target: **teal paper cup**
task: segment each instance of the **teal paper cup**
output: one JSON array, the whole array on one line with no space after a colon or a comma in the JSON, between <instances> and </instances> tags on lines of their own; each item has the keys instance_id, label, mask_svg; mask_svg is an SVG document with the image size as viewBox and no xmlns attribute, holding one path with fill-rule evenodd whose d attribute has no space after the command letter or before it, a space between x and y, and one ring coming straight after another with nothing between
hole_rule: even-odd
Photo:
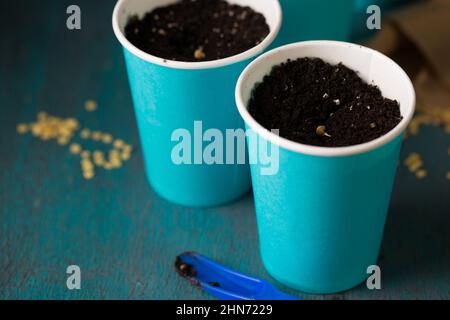
<instances>
[{"instance_id":1,"label":"teal paper cup","mask_svg":"<svg viewBox=\"0 0 450 320\"><path fill-rule=\"evenodd\" d=\"M260 175L261 164L251 164L251 170L262 260L269 273L275 278L286 285L305 292L325 294L339 292L356 286L368 277L367 268L376 264L382 237L404 132L413 115L415 106L415 93L409 77L394 61L374 50L350 43L330 41L309 41L288 45L268 52L251 63L240 76L236 90L236 98L238 109L248 128L253 130L262 139L279 148L279 169L276 175ZM311 146L289 141L268 131L255 121L247 110L247 105L253 89L273 67L289 59L295 59L301 57L318 57L332 64L342 63L358 72L363 79L380 87L384 96L399 101L403 120L392 131L377 139L363 144L346 147L334 148ZM257 146L249 141L249 153Z\"/></svg>"},{"instance_id":2,"label":"teal paper cup","mask_svg":"<svg viewBox=\"0 0 450 320\"><path fill-rule=\"evenodd\" d=\"M354 10L354 0L280 0L283 12L283 25L276 42L277 46L295 42L309 40L336 40L343 41L348 40L351 32L351 27Z\"/></svg>"},{"instance_id":3,"label":"teal paper cup","mask_svg":"<svg viewBox=\"0 0 450 320\"><path fill-rule=\"evenodd\" d=\"M220 60L203 62L186 62L170 61L145 53L131 44L124 35L124 28L130 16L135 15L141 16L155 8L177 2L173 0L119 0L113 12L113 29L123 48L144 158L147 177L154 190L162 197L180 205L207 207L229 202L243 195L250 187L250 175L248 164L241 164L237 161L228 161L224 164L207 162L202 157L205 146L209 143L204 135L209 129L218 130L224 137L227 129L243 128L244 124L235 107L234 98L234 88L239 75L252 58L263 52L272 42L278 33L281 23L281 9L277 0L236 0L230 2L251 7L265 16L270 29L269 35L258 45L243 53ZM185 143L185 147L178 156L188 160L179 161L173 159L178 143Z\"/></svg>"}]
</instances>

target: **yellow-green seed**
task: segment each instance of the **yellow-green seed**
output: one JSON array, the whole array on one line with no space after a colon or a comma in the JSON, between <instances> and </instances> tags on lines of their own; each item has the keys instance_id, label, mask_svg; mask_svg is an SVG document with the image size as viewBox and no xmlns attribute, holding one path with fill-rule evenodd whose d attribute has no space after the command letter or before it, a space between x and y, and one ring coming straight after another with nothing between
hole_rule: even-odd
<instances>
[{"instance_id":1,"label":"yellow-green seed","mask_svg":"<svg viewBox=\"0 0 450 320\"><path fill-rule=\"evenodd\" d=\"M85 129L82 130L80 134L80 135L82 139L86 139L90 138L91 133L90 130L85 128Z\"/></svg>"},{"instance_id":2,"label":"yellow-green seed","mask_svg":"<svg viewBox=\"0 0 450 320\"><path fill-rule=\"evenodd\" d=\"M417 178L422 179L426 177L428 173L427 172L426 170L422 169L418 171L417 170L416 176Z\"/></svg>"},{"instance_id":3,"label":"yellow-green seed","mask_svg":"<svg viewBox=\"0 0 450 320\"><path fill-rule=\"evenodd\" d=\"M85 150L81 152L81 157L84 158L89 158L90 156L90 152L86 150Z\"/></svg>"},{"instance_id":4,"label":"yellow-green seed","mask_svg":"<svg viewBox=\"0 0 450 320\"><path fill-rule=\"evenodd\" d=\"M119 149L123 147L125 145L124 141L120 139L116 139L113 144L114 147Z\"/></svg>"},{"instance_id":5,"label":"yellow-green seed","mask_svg":"<svg viewBox=\"0 0 450 320\"><path fill-rule=\"evenodd\" d=\"M93 133L92 131L92 138L94 141L98 141L102 139L102 133L98 131L94 131Z\"/></svg>"},{"instance_id":6,"label":"yellow-green seed","mask_svg":"<svg viewBox=\"0 0 450 320\"><path fill-rule=\"evenodd\" d=\"M104 133L106 134L103 134L101 138L102 142L106 144L110 144L111 143L113 139L111 134L110 134Z\"/></svg>"},{"instance_id":7,"label":"yellow-green seed","mask_svg":"<svg viewBox=\"0 0 450 320\"><path fill-rule=\"evenodd\" d=\"M83 171L83 175L84 179L89 180L91 180L94 176L94 174L95 176L94 171L90 170L85 170L87 171Z\"/></svg>"},{"instance_id":8,"label":"yellow-green seed","mask_svg":"<svg viewBox=\"0 0 450 320\"><path fill-rule=\"evenodd\" d=\"M29 128L28 125L24 124L18 124L16 127L17 131L19 134L23 134L27 132L28 132Z\"/></svg>"},{"instance_id":9,"label":"yellow-green seed","mask_svg":"<svg viewBox=\"0 0 450 320\"><path fill-rule=\"evenodd\" d=\"M70 152L73 154L78 154L80 153L82 149L80 145L76 143L74 143L70 145Z\"/></svg>"},{"instance_id":10,"label":"yellow-green seed","mask_svg":"<svg viewBox=\"0 0 450 320\"><path fill-rule=\"evenodd\" d=\"M97 102L93 100L87 100L85 103L85 108L88 112L92 112L96 110L97 108Z\"/></svg>"}]
</instances>

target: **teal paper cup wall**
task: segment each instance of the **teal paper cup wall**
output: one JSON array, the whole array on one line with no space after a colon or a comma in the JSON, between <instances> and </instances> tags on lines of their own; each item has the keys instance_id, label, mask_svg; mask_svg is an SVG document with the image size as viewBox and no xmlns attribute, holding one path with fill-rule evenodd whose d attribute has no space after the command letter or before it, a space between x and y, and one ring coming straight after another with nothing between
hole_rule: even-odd
<instances>
[{"instance_id":1,"label":"teal paper cup wall","mask_svg":"<svg viewBox=\"0 0 450 320\"><path fill-rule=\"evenodd\" d=\"M141 16L155 8L177 2L174 0L119 0L113 12L113 29L123 48L144 158L147 177L154 190L161 196L173 202L188 206L214 206L234 200L250 189L250 172L247 164L207 164L200 158L201 164L176 164L172 158L172 152L178 140L172 141L172 134L179 129L188 130L192 143L192 163L196 152L194 141L194 126L194 121L201 121L203 132L209 129L219 129L225 137L225 130L243 128L244 124L235 107L234 98L235 84L240 74L247 64L270 45L278 33L281 23L281 9L277 0L236 0L231 2L251 7L265 16L271 33L257 46L243 53L221 60L202 62L186 62L170 61L150 55L133 46L125 37L123 31L129 17L133 15Z\"/></svg>"},{"instance_id":2,"label":"teal paper cup wall","mask_svg":"<svg viewBox=\"0 0 450 320\"><path fill-rule=\"evenodd\" d=\"M352 19L354 12L354 0L280 0L283 12L283 24L276 42L276 46L307 40L348 40L351 30Z\"/></svg>"},{"instance_id":3,"label":"teal paper cup wall","mask_svg":"<svg viewBox=\"0 0 450 320\"><path fill-rule=\"evenodd\" d=\"M349 43L330 41L308 41L285 46L271 51L258 58L245 69L238 82L236 90L236 99L239 111L249 128L256 132L259 137L279 148L279 170L277 174L269 176L260 175L260 164L251 165L251 169L262 260L269 273L280 282L299 290L312 293L335 293L355 286L367 278L367 267L376 264L381 242L404 131L413 116L415 105L415 93L410 80L403 70L389 58L371 49ZM264 75L268 74L273 66L290 59L295 59L301 57L318 57L333 64L341 62L358 72L362 78L379 86L384 96L399 101L403 119L400 124L387 134L375 140L355 146L336 148L317 147L296 143L277 136L262 127L252 118L247 109L247 104L255 83L262 81ZM249 152L256 148L249 141Z\"/></svg>"}]
</instances>

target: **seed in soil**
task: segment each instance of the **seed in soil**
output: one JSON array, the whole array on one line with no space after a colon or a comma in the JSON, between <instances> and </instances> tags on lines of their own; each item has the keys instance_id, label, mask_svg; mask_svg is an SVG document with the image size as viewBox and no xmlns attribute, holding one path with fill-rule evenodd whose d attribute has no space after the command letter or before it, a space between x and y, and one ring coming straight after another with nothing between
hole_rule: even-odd
<instances>
[{"instance_id":1,"label":"seed in soil","mask_svg":"<svg viewBox=\"0 0 450 320\"><path fill-rule=\"evenodd\" d=\"M159 7L139 18L135 16L130 17L125 27L125 36L133 45L147 53L168 60L191 62L218 60L244 52L260 44L269 33L270 29L264 16L249 7L229 3L223 0L182 0L166 6Z\"/></svg>"},{"instance_id":2,"label":"seed in soil","mask_svg":"<svg viewBox=\"0 0 450 320\"><path fill-rule=\"evenodd\" d=\"M326 131L326 127L322 125L323 126L318 126L316 129L316 134L320 136L324 136L331 137Z\"/></svg>"},{"instance_id":3,"label":"seed in soil","mask_svg":"<svg viewBox=\"0 0 450 320\"><path fill-rule=\"evenodd\" d=\"M195 49L194 56L196 60L200 60L204 59L206 55L205 54L202 47L201 47L196 50Z\"/></svg>"},{"instance_id":4,"label":"seed in soil","mask_svg":"<svg viewBox=\"0 0 450 320\"><path fill-rule=\"evenodd\" d=\"M397 126L402 119L399 102L384 97L378 87L362 80L355 71L342 64L332 65L318 58L310 58L306 57L287 61L272 68L271 72L265 76L261 82L255 85L248 105L249 111L255 120L268 130L278 129L281 137L304 144L327 147L339 147L355 145L371 141L384 135Z\"/></svg>"}]
</instances>

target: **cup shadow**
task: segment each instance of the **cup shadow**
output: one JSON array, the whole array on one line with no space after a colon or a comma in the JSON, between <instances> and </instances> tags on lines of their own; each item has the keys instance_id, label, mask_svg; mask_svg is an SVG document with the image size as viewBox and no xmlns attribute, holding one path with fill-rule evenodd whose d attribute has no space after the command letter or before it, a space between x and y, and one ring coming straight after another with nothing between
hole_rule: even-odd
<instances>
[{"instance_id":1,"label":"cup shadow","mask_svg":"<svg viewBox=\"0 0 450 320\"><path fill-rule=\"evenodd\" d=\"M450 269L450 233L448 228L450 224L450 217L448 210L448 196L445 198L445 185L443 190L435 186L422 185L418 186L416 181L410 181L407 176L396 185L386 225L379 263L383 273L383 282L390 285L399 284L416 288L420 282L420 291L424 293L428 290L435 290L437 286L449 292L448 273ZM396 190L402 190L401 194Z\"/></svg>"}]
</instances>

